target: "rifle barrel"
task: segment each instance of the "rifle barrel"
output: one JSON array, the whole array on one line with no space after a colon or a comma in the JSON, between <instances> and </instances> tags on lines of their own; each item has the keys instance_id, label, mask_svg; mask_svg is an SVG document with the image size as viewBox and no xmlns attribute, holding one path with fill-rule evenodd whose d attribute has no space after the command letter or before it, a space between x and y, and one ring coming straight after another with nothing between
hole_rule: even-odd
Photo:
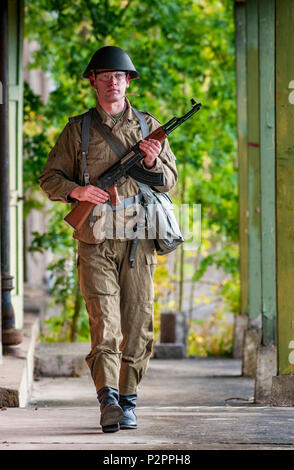
<instances>
[{"instance_id":1,"label":"rifle barrel","mask_svg":"<svg viewBox=\"0 0 294 470\"><path fill-rule=\"evenodd\" d=\"M193 106L193 108L184 115L182 117L178 118L175 117L171 119L168 123L163 126L162 126L167 135L168 135L179 126L188 119L195 113L199 111L201 107L201 103L197 103L197 104Z\"/></svg>"}]
</instances>

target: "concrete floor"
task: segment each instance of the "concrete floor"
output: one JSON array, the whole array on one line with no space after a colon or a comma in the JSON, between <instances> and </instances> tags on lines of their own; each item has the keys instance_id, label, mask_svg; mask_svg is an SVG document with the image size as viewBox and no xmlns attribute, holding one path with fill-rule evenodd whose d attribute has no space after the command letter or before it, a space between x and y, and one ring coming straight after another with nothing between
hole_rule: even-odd
<instances>
[{"instance_id":1,"label":"concrete floor","mask_svg":"<svg viewBox=\"0 0 294 470\"><path fill-rule=\"evenodd\" d=\"M138 430L124 430L111 434L103 434L99 423L99 413L95 390L88 374L84 374L80 377L44 377L34 383L32 399L29 406L25 408L9 408L0 410L0 450L92 450L105 452L114 451L157 451L232 450L294 450L294 408L280 408L254 405L252 397L254 393L254 379L241 377L241 361L234 359L197 358L193 359L166 360L153 359L139 389L137 410Z\"/></svg>"}]
</instances>

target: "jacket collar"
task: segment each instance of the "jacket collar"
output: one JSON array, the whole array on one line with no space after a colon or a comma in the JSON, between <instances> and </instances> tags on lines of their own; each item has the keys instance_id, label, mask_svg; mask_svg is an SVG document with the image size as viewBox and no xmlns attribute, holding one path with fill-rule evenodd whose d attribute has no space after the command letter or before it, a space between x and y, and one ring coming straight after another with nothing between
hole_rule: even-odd
<instances>
[{"instance_id":1,"label":"jacket collar","mask_svg":"<svg viewBox=\"0 0 294 470\"><path fill-rule=\"evenodd\" d=\"M125 120L139 122L138 118L133 110L132 106L127 98L125 98L126 105L126 109L122 117L121 116L121 120ZM112 128L115 124L115 123L111 116L102 108L98 101L97 100L96 107L96 108L100 115L102 119L102 123L107 125Z\"/></svg>"}]
</instances>

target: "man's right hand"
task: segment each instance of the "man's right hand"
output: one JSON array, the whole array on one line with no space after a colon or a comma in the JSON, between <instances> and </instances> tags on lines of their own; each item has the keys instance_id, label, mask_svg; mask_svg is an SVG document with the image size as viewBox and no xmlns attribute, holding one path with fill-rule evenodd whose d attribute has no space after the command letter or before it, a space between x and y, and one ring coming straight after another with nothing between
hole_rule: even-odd
<instances>
[{"instance_id":1,"label":"man's right hand","mask_svg":"<svg viewBox=\"0 0 294 470\"><path fill-rule=\"evenodd\" d=\"M101 189L95 186L91 185L88 185L84 186L79 186L77 187L69 194L70 198L75 199L79 201L87 201L92 203L96 205L106 202L109 198L109 194Z\"/></svg>"}]
</instances>

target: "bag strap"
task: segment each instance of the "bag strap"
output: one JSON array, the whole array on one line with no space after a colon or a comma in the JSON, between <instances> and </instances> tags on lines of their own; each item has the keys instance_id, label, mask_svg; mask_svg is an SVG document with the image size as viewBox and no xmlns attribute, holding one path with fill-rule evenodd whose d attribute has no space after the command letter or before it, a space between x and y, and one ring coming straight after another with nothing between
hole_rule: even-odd
<instances>
[{"instance_id":1,"label":"bag strap","mask_svg":"<svg viewBox=\"0 0 294 470\"><path fill-rule=\"evenodd\" d=\"M133 108L134 111L139 120L141 131L143 139L149 135L149 127L146 120L145 116L140 111L135 108Z\"/></svg>"},{"instance_id":2,"label":"bag strap","mask_svg":"<svg viewBox=\"0 0 294 470\"><path fill-rule=\"evenodd\" d=\"M146 120L144 115L138 110L134 108L133 109L139 120L140 125L143 139L149 135L149 128ZM140 189L143 194L147 194L145 193L150 191L150 190L149 186L144 183L142 183L138 181L136 181L136 182Z\"/></svg>"}]
</instances>

